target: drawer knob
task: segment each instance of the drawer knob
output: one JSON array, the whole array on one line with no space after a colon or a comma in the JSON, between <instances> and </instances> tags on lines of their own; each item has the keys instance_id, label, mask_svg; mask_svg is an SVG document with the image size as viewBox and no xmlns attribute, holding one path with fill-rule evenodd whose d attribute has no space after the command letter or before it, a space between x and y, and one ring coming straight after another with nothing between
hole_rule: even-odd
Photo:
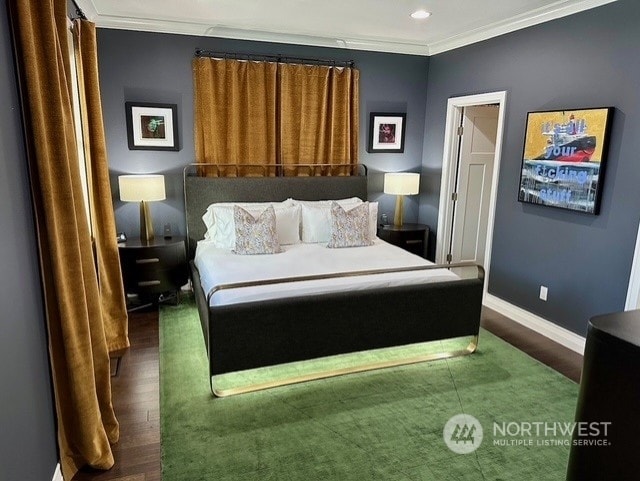
<instances>
[{"instance_id":1,"label":"drawer knob","mask_svg":"<svg viewBox=\"0 0 640 481\"><path fill-rule=\"evenodd\" d=\"M423 242L424 241L417 239L419 240L405 240L406 244L419 244Z\"/></svg>"},{"instance_id":2,"label":"drawer knob","mask_svg":"<svg viewBox=\"0 0 640 481\"><path fill-rule=\"evenodd\" d=\"M160 261L159 258L148 258L146 259L136 259L136 264L144 264L157 263Z\"/></svg>"},{"instance_id":3,"label":"drawer knob","mask_svg":"<svg viewBox=\"0 0 640 481\"><path fill-rule=\"evenodd\" d=\"M161 284L161 281L159 280L152 280L148 281L141 281L136 284L140 287L143 287L159 285Z\"/></svg>"}]
</instances>

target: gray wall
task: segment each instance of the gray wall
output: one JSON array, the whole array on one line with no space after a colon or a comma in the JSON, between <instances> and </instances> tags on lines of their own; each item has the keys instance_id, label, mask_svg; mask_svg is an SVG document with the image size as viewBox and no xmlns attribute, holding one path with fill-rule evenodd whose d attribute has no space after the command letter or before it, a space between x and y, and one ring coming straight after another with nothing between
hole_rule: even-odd
<instances>
[{"instance_id":1,"label":"gray wall","mask_svg":"<svg viewBox=\"0 0 640 481\"><path fill-rule=\"evenodd\" d=\"M117 225L118 230L131 235L138 235L138 207L130 203L121 203L118 198L117 175L124 173L163 173L167 175L167 201L151 203L155 230L160 233L164 223L171 223L174 231L184 233L184 223L181 175L183 167L194 160L193 123L193 88L191 63L196 47L227 52L277 54L345 60L354 59L361 75L360 92L360 162L370 167L369 199L381 201L380 212L393 213L395 197L382 194L382 171L419 171L422 157L428 60L424 57L223 39L103 29L98 29L98 42L101 89ZM178 104L179 130L181 150L176 152L130 151L127 146L124 101L166 102ZM366 152L369 117L371 111L407 112L407 134L404 154L370 154ZM416 222L418 213L418 196L406 198L406 222Z\"/></svg>"},{"instance_id":2,"label":"gray wall","mask_svg":"<svg viewBox=\"0 0 640 481\"><path fill-rule=\"evenodd\" d=\"M640 61L640 1L622 0L612 4L432 57L429 68L425 148L423 170L433 176L434 198L420 205L420 221L436 226L447 98L455 96L502 90L508 91L506 118L489 285L489 292L582 335L591 316L623 309L640 215L640 165L637 160L640 145ZM615 106L600 216L593 216L520 203L517 198L527 111ZM548 302L538 300L540 284L549 286Z\"/></svg>"},{"instance_id":3,"label":"gray wall","mask_svg":"<svg viewBox=\"0 0 640 481\"><path fill-rule=\"evenodd\" d=\"M6 6L4 0L0 9L0 79L0 96L3 100L0 110L0 222L3 230L3 247L0 252L0 384L2 392L0 401L0 480L51 480L57 461L56 441L46 334L36 243L18 98Z\"/></svg>"}]
</instances>

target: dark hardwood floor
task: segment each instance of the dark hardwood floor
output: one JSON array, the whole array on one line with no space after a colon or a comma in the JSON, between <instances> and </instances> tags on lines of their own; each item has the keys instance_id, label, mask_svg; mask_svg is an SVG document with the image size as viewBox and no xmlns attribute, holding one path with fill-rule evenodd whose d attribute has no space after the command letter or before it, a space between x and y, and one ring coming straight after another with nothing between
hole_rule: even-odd
<instances>
[{"instance_id":1,"label":"dark hardwood floor","mask_svg":"<svg viewBox=\"0 0 640 481\"><path fill-rule=\"evenodd\" d=\"M129 314L129 325L130 349L122 356L116 375L111 377L114 408L120 424L120 441L112 447L116 462L114 467L108 471L84 469L73 478L74 481L161 481L160 444L159 388L159 358L158 313L157 308L151 308L145 311L137 311Z\"/></svg>"},{"instance_id":2,"label":"dark hardwood floor","mask_svg":"<svg viewBox=\"0 0 640 481\"><path fill-rule=\"evenodd\" d=\"M120 440L113 448L116 464L110 471L83 470L74 477L74 481L157 481L161 479L160 449L158 319L157 308L130 314L129 331L131 347L123 356L116 376L112 377L113 402L120 424L121 433ZM579 383L582 362L582 356L540 335L489 309L483 308L482 326L489 331L536 359Z\"/></svg>"}]
</instances>

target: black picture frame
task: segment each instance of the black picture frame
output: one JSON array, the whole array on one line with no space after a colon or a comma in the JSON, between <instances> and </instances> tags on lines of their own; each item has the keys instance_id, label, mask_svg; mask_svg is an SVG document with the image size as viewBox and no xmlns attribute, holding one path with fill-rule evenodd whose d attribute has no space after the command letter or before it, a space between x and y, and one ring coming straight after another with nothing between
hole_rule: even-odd
<instances>
[{"instance_id":1,"label":"black picture frame","mask_svg":"<svg viewBox=\"0 0 640 481\"><path fill-rule=\"evenodd\" d=\"M127 134L128 146L129 150L174 151L179 151L179 145L177 111L177 104L138 102L126 102L125 107Z\"/></svg>"},{"instance_id":2,"label":"black picture frame","mask_svg":"<svg viewBox=\"0 0 640 481\"><path fill-rule=\"evenodd\" d=\"M397 113L371 112L369 122L369 131L367 151L370 153L403 153L404 149L406 128L406 113Z\"/></svg>"},{"instance_id":3,"label":"black picture frame","mask_svg":"<svg viewBox=\"0 0 640 481\"><path fill-rule=\"evenodd\" d=\"M611 125L614 107L600 107L528 112L527 117L521 166L518 201L522 202L595 215L599 215L608 151Z\"/></svg>"}]
</instances>

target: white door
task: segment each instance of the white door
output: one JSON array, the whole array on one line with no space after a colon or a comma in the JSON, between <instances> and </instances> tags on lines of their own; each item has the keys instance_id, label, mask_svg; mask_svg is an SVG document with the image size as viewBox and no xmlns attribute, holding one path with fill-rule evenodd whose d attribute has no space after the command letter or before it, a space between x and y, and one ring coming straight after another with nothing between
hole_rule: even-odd
<instances>
[{"instance_id":1,"label":"white door","mask_svg":"<svg viewBox=\"0 0 640 481\"><path fill-rule=\"evenodd\" d=\"M456 188L451 237L450 256L451 262L461 262L470 261L484 266L489 209L491 195L499 109L497 105L465 107L463 113Z\"/></svg>"}]
</instances>

